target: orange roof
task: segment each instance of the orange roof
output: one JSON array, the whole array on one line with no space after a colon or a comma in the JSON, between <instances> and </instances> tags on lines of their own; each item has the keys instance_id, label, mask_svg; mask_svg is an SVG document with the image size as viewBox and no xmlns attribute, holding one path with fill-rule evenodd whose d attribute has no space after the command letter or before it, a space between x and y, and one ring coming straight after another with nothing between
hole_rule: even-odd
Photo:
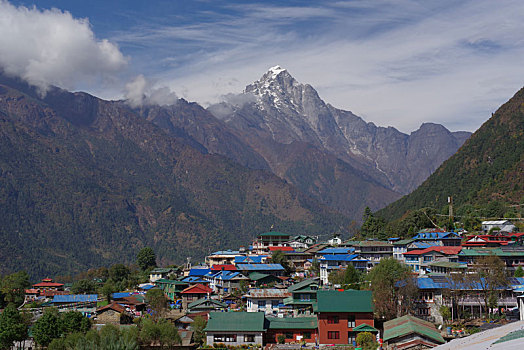
<instances>
[{"instance_id":1,"label":"orange roof","mask_svg":"<svg viewBox=\"0 0 524 350\"><path fill-rule=\"evenodd\" d=\"M212 289L207 286L200 284L196 284L194 285L189 287L185 289L180 293L184 294L209 294L213 292Z\"/></svg>"},{"instance_id":2,"label":"orange roof","mask_svg":"<svg viewBox=\"0 0 524 350\"><path fill-rule=\"evenodd\" d=\"M272 246L268 248L270 249L268 250L273 251L294 251L294 248L292 247L284 247L276 246Z\"/></svg>"},{"instance_id":3,"label":"orange roof","mask_svg":"<svg viewBox=\"0 0 524 350\"><path fill-rule=\"evenodd\" d=\"M435 251L435 252L439 252L446 255L454 255L460 253L460 252L462 248L461 246L432 246L427 248L419 250L412 250L402 254L407 255L421 255Z\"/></svg>"},{"instance_id":4,"label":"orange roof","mask_svg":"<svg viewBox=\"0 0 524 350\"><path fill-rule=\"evenodd\" d=\"M41 287L61 287L65 285L63 283L49 282L41 282L36 284L35 284L32 286L36 288Z\"/></svg>"}]
</instances>

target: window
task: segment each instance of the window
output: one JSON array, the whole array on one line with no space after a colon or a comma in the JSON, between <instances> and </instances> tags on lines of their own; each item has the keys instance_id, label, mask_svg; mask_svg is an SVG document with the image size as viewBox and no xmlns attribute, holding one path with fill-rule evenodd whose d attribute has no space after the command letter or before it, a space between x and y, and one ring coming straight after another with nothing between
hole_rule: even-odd
<instances>
[{"instance_id":1,"label":"window","mask_svg":"<svg viewBox=\"0 0 524 350\"><path fill-rule=\"evenodd\" d=\"M259 300L258 303L258 308L265 308L266 306L266 301L264 300Z\"/></svg>"},{"instance_id":2,"label":"window","mask_svg":"<svg viewBox=\"0 0 524 350\"><path fill-rule=\"evenodd\" d=\"M348 328L352 328L355 327L355 316L353 315L349 315L348 318Z\"/></svg>"},{"instance_id":3,"label":"window","mask_svg":"<svg viewBox=\"0 0 524 350\"><path fill-rule=\"evenodd\" d=\"M356 334L357 336L356 332L348 332L348 344L353 344L351 343L356 342Z\"/></svg>"},{"instance_id":4,"label":"window","mask_svg":"<svg viewBox=\"0 0 524 350\"><path fill-rule=\"evenodd\" d=\"M423 261L426 262L431 262L433 259L433 257L431 256L424 256Z\"/></svg>"},{"instance_id":5,"label":"window","mask_svg":"<svg viewBox=\"0 0 524 350\"><path fill-rule=\"evenodd\" d=\"M311 339L311 332L302 332L303 340L307 339Z\"/></svg>"},{"instance_id":6,"label":"window","mask_svg":"<svg viewBox=\"0 0 524 350\"><path fill-rule=\"evenodd\" d=\"M331 324L338 324L339 322L339 317L337 316L328 316L328 322L326 323Z\"/></svg>"},{"instance_id":7,"label":"window","mask_svg":"<svg viewBox=\"0 0 524 350\"><path fill-rule=\"evenodd\" d=\"M328 331L328 339L338 339L340 338L340 334L339 331Z\"/></svg>"},{"instance_id":8,"label":"window","mask_svg":"<svg viewBox=\"0 0 524 350\"><path fill-rule=\"evenodd\" d=\"M244 337L244 342L249 343L254 343L255 341L255 335L253 334L245 334Z\"/></svg>"},{"instance_id":9,"label":"window","mask_svg":"<svg viewBox=\"0 0 524 350\"><path fill-rule=\"evenodd\" d=\"M236 342L236 334L215 334L214 337L214 342Z\"/></svg>"},{"instance_id":10,"label":"window","mask_svg":"<svg viewBox=\"0 0 524 350\"><path fill-rule=\"evenodd\" d=\"M310 294L304 293L305 294L300 294L300 301L309 301L311 300L311 296Z\"/></svg>"},{"instance_id":11,"label":"window","mask_svg":"<svg viewBox=\"0 0 524 350\"><path fill-rule=\"evenodd\" d=\"M294 339L294 334L291 332L286 332L285 334L285 338L288 339Z\"/></svg>"},{"instance_id":12,"label":"window","mask_svg":"<svg viewBox=\"0 0 524 350\"><path fill-rule=\"evenodd\" d=\"M272 306L273 308L277 308L279 304L279 301L277 300L272 300Z\"/></svg>"}]
</instances>

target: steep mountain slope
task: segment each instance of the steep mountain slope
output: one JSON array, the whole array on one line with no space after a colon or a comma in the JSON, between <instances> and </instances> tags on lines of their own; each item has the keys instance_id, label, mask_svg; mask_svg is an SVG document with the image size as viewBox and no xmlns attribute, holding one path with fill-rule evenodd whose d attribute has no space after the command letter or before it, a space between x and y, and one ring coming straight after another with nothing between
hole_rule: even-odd
<instances>
[{"instance_id":1,"label":"steep mountain slope","mask_svg":"<svg viewBox=\"0 0 524 350\"><path fill-rule=\"evenodd\" d=\"M154 246L161 263L180 262L191 255L196 261L214 249L248 243L256 233L268 229L271 225L288 232L330 233L346 223L346 218L335 213L268 172L249 170L218 155L206 155L187 144L189 139L171 135L117 102L104 101L84 93L72 93L54 88L43 98L22 83L0 76L0 239L1 273L22 269L28 269L34 277L82 271L89 267L133 261L138 249L146 245Z\"/></svg>"},{"instance_id":2,"label":"steep mountain slope","mask_svg":"<svg viewBox=\"0 0 524 350\"><path fill-rule=\"evenodd\" d=\"M399 198L399 194L386 188L367 174L342 161L332 154L313 145L300 141L294 141L289 144L280 143L263 135L253 135L230 127L197 104L180 100L172 106L147 106L136 110L139 114L162 128L172 135L182 137L186 142L204 153L221 154L245 166L255 169L268 169L281 178L294 185L304 193L309 194L325 204L346 214L351 218L359 219L366 205L376 210Z\"/></svg>"},{"instance_id":3,"label":"steep mountain slope","mask_svg":"<svg viewBox=\"0 0 524 350\"><path fill-rule=\"evenodd\" d=\"M364 173L392 191L404 194L413 190L446 159L460 147L470 133L464 132L452 133L442 126L435 124L423 124L419 130L407 135L391 127L385 128L376 126L372 123L367 123L353 113L337 109L323 101L313 87L297 82L286 70L276 66L263 75L261 79L247 86L241 98L235 99L246 103L223 103L208 107L211 112L248 139L271 140L283 144L289 144L295 141L304 142L330 153ZM265 157L271 168L271 162Z\"/></svg>"},{"instance_id":4,"label":"steep mountain slope","mask_svg":"<svg viewBox=\"0 0 524 350\"><path fill-rule=\"evenodd\" d=\"M448 196L453 196L454 204L458 206L466 204L485 204L495 200L513 204L521 204L524 197L524 89L520 89L508 102L503 105L470 137L459 151L439 167L417 190L395 202L378 213L388 219L398 218L408 210L426 207L433 207L439 209L446 205Z\"/></svg>"}]
</instances>

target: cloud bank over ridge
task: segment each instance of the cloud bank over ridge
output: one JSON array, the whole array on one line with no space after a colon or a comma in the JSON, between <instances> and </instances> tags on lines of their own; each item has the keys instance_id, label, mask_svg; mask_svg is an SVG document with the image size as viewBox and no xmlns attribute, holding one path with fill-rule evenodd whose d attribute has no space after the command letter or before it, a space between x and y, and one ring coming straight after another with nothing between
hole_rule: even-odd
<instances>
[{"instance_id":1,"label":"cloud bank over ridge","mask_svg":"<svg viewBox=\"0 0 524 350\"><path fill-rule=\"evenodd\" d=\"M5 0L0 0L0 57L0 70L8 75L19 77L39 88L43 93L51 85L55 85L69 89L75 88L79 84L97 84L101 81L109 79L127 65L128 60L115 44L105 39L100 40L96 38L87 19L75 19L70 13L56 9L46 10L40 10L35 7L14 6Z\"/></svg>"}]
</instances>

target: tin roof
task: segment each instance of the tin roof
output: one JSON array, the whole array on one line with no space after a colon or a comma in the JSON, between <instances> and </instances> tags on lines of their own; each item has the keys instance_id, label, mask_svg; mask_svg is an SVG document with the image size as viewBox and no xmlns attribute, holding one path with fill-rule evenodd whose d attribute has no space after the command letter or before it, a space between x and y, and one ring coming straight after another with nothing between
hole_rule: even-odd
<instances>
[{"instance_id":1,"label":"tin roof","mask_svg":"<svg viewBox=\"0 0 524 350\"><path fill-rule=\"evenodd\" d=\"M432 323L409 315L407 315L385 322L384 325L384 341L387 341L399 337L405 336L414 333L427 337L436 342L441 344L445 343L444 339Z\"/></svg>"},{"instance_id":2,"label":"tin roof","mask_svg":"<svg viewBox=\"0 0 524 350\"><path fill-rule=\"evenodd\" d=\"M208 322L205 331L208 332L216 332L225 331L242 332L246 331L257 332L264 332L265 317L263 312L210 312Z\"/></svg>"},{"instance_id":3,"label":"tin roof","mask_svg":"<svg viewBox=\"0 0 524 350\"><path fill-rule=\"evenodd\" d=\"M269 289L250 289L247 294L244 295L245 297L250 298L270 298L283 299L292 295L291 293L284 289L276 289L273 288Z\"/></svg>"}]
</instances>

